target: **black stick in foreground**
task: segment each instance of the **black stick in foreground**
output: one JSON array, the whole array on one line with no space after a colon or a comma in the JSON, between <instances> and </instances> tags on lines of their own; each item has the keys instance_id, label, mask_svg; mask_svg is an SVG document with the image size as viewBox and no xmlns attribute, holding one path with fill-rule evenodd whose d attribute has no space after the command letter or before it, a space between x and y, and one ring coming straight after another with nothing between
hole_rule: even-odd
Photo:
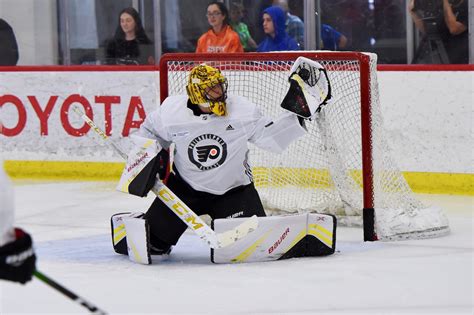
<instances>
[{"instance_id":1,"label":"black stick in foreground","mask_svg":"<svg viewBox=\"0 0 474 315\"><path fill-rule=\"evenodd\" d=\"M79 304L88 309L91 313L96 314L106 315L107 313L99 308L88 301L77 295L58 283L44 274L37 270L33 273L35 277L55 289L75 302Z\"/></svg>"}]
</instances>

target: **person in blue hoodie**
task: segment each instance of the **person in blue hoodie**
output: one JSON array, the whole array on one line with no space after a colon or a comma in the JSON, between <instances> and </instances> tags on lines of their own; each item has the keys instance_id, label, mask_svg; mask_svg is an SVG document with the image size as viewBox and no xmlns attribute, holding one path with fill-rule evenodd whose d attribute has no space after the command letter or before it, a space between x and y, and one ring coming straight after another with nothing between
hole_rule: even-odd
<instances>
[{"instance_id":1,"label":"person in blue hoodie","mask_svg":"<svg viewBox=\"0 0 474 315\"><path fill-rule=\"evenodd\" d=\"M257 52L282 51L300 50L300 48L294 39L287 34L285 29L286 27L285 23L286 19L285 13L280 7L276 6L271 6L263 11L263 28L266 35L265 39L259 44L257 48Z\"/></svg>"}]
</instances>

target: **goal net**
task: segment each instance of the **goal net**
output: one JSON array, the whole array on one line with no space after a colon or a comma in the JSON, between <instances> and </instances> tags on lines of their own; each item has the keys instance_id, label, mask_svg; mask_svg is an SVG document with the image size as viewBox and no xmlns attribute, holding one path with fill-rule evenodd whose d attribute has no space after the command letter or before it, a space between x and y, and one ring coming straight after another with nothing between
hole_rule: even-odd
<instances>
[{"instance_id":1,"label":"goal net","mask_svg":"<svg viewBox=\"0 0 474 315\"><path fill-rule=\"evenodd\" d=\"M294 61L300 56L315 60L326 68L332 89L332 101L311 121L306 122L308 133L301 139L292 143L284 153L279 155L262 150L250 144L250 161L255 184L268 214L282 214L309 212L330 213L336 215L340 223L363 223L365 240L423 238L446 234L449 230L447 219L439 208L424 206L414 195L391 156L384 132L378 90L376 67L376 55L356 52L316 52L222 54L165 54L160 61L160 96L162 102L168 95L185 94L189 70L196 65L204 62L220 69L228 81L228 94L236 94L246 97L257 105L265 115L275 118L283 111L280 104L289 88L289 71Z\"/></svg>"}]
</instances>

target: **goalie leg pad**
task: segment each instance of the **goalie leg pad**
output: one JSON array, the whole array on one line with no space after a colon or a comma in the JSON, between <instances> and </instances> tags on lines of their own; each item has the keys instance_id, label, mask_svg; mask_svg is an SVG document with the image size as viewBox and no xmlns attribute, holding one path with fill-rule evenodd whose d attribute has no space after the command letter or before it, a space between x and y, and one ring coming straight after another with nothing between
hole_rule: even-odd
<instances>
[{"instance_id":1,"label":"goalie leg pad","mask_svg":"<svg viewBox=\"0 0 474 315\"><path fill-rule=\"evenodd\" d=\"M334 254L336 243L336 230L337 222L335 216L328 214L323 214L311 213L308 214L307 233L302 239L289 250L280 257L280 259L285 259L297 257L304 257L325 256Z\"/></svg>"},{"instance_id":2,"label":"goalie leg pad","mask_svg":"<svg viewBox=\"0 0 474 315\"><path fill-rule=\"evenodd\" d=\"M115 252L119 254L128 255L126 240L126 233L125 226L123 222L123 217L130 216L132 212L127 212L123 213L119 213L115 214L111 217L111 228L112 244Z\"/></svg>"},{"instance_id":3,"label":"goalie leg pad","mask_svg":"<svg viewBox=\"0 0 474 315\"><path fill-rule=\"evenodd\" d=\"M114 214L111 218L111 228L112 244L115 252L124 255L128 255L127 242L127 236L126 229L124 221L124 218L130 217L135 218L143 218L144 214L140 212L133 213L129 212L120 213Z\"/></svg>"},{"instance_id":4,"label":"goalie leg pad","mask_svg":"<svg viewBox=\"0 0 474 315\"><path fill-rule=\"evenodd\" d=\"M332 254L335 252L336 244L336 233L337 221L335 215L328 214L308 213L308 245L305 257L306 256L323 256Z\"/></svg>"},{"instance_id":5,"label":"goalie leg pad","mask_svg":"<svg viewBox=\"0 0 474 315\"><path fill-rule=\"evenodd\" d=\"M141 218L137 218L128 216L122 219L125 226L127 237L126 237L128 256L130 260L137 263L146 265L151 264L150 246L149 239L149 227L147 221Z\"/></svg>"},{"instance_id":6,"label":"goalie leg pad","mask_svg":"<svg viewBox=\"0 0 474 315\"><path fill-rule=\"evenodd\" d=\"M156 239L154 239L157 244L153 245L149 234L148 233L149 228L148 226L148 222L144 223L146 224L145 230L141 227L142 223L137 223L138 229L135 228L135 224L127 224L132 226L127 229L125 222L128 219L133 218L138 220L145 221L143 213L139 212L133 213L129 212L121 213L114 214L111 218L111 231L113 248L116 253L129 256L130 244L137 241L128 241L127 237L131 232L133 238L138 238L133 234L140 233L147 236L146 252L150 252L150 255L155 255L154 259L158 261L167 259L173 247L165 244ZM143 248L143 242L140 241L141 247L139 248ZM143 257L148 256L142 254ZM145 252L143 249L141 252ZM140 239L140 234L138 236Z\"/></svg>"},{"instance_id":7,"label":"goalie leg pad","mask_svg":"<svg viewBox=\"0 0 474 315\"><path fill-rule=\"evenodd\" d=\"M211 250L211 260L215 263L226 263L271 261L296 257L319 256L329 255L335 252L336 230L336 221L334 216L323 214L299 214L301 215L263 217L259 219L259 224L258 228L247 236L231 245L223 248ZM239 218L237 219L218 219L214 220L213 225L215 231L219 233L234 227L241 223L245 219Z\"/></svg>"}]
</instances>

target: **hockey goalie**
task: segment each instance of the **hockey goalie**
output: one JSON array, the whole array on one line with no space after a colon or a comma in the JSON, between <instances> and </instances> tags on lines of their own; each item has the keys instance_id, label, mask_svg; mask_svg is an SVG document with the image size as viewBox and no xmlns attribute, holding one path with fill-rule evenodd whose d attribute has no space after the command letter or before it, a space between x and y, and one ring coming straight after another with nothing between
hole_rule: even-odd
<instances>
[{"instance_id":1,"label":"hockey goalie","mask_svg":"<svg viewBox=\"0 0 474 315\"><path fill-rule=\"evenodd\" d=\"M291 69L289 76L290 87L280 106L285 109L276 120L262 115L257 105L239 95L227 95L227 80L219 69L205 64L197 65L190 71L185 95L170 96L153 112L149 114L134 138L135 147L130 153L117 190L144 197L157 181L167 177L166 187L198 215L210 215L215 232L223 232L234 227L247 217L258 216L258 226L254 231L224 247L211 249L211 260L216 263L246 262L275 260L295 257L328 255L335 252L336 219L332 215L312 214L267 217L258 193L253 182L248 142L276 154L285 150L288 145L306 133L305 125L331 98L330 82L324 68L316 62L300 56ZM146 264L151 263L150 255L167 255L188 227L162 198L157 197L145 213L122 213L111 216L112 236L115 252L128 255L132 261ZM173 161L171 173L166 169L169 148L173 148Z\"/></svg>"}]
</instances>

